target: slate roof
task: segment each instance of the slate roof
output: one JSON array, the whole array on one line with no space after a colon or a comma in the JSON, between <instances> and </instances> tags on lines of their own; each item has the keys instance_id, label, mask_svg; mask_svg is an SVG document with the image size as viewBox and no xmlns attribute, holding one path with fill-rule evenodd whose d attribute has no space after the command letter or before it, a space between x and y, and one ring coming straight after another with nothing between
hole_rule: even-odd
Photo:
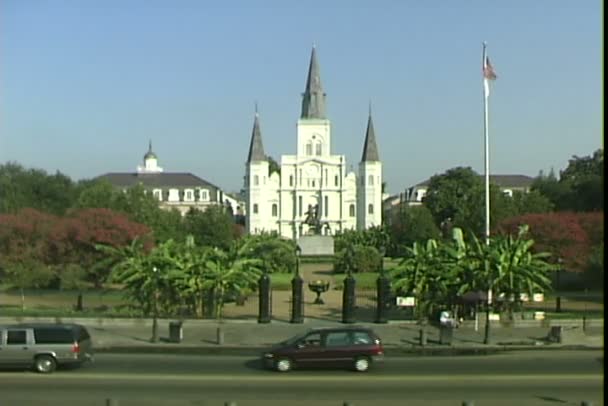
<instances>
[{"instance_id":1,"label":"slate roof","mask_svg":"<svg viewBox=\"0 0 608 406\"><path fill-rule=\"evenodd\" d=\"M315 47L313 45L305 90L303 94L301 118L306 119L326 119L325 106L325 95L321 82L319 65L317 60Z\"/></svg>"},{"instance_id":2,"label":"slate roof","mask_svg":"<svg viewBox=\"0 0 608 406\"><path fill-rule=\"evenodd\" d=\"M260 126L259 121L259 116L256 111L254 122L251 139L247 162L248 163L256 161L266 161L266 156L264 150L261 134Z\"/></svg>"},{"instance_id":3,"label":"slate roof","mask_svg":"<svg viewBox=\"0 0 608 406\"><path fill-rule=\"evenodd\" d=\"M372 117L370 111L367 128L362 157L361 162L371 161L380 161L373 124Z\"/></svg>"},{"instance_id":4,"label":"slate roof","mask_svg":"<svg viewBox=\"0 0 608 406\"><path fill-rule=\"evenodd\" d=\"M156 188L168 188L172 187L176 188L197 187L219 190L219 188L211 183L190 173L129 173L115 172L102 175L96 178L108 180L112 185L119 187L131 187L140 183L147 187Z\"/></svg>"}]
</instances>

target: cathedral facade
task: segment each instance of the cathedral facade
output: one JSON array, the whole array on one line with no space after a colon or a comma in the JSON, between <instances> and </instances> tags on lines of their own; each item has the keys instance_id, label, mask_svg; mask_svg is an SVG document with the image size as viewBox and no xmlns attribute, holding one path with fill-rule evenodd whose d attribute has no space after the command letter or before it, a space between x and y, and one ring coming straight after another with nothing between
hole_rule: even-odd
<instances>
[{"instance_id":1,"label":"cathedral facade","mask_svg":"<svg viewBox=\"0 0 608 406\"><path fill-rule=\"evenodd\" d=\"M331 235L343 230L354 229L361 230L382 224L382 169L370 110L363 146L362 157L358 167L358 173L348 172L345 155L332 155L331 142L331 124L325 113L326 95L323 90L315 48L313 46L305 90L303 94L301 114L297 124L297 146L295 155L283 155L280 160L280 172L270 172L270 163L264 151L259 117L256 111L246 166L245 184L246 206L246 228L249 233L275 232L279 235L287 238L296 239L303 235L314 234Z\"/></svg>"}]
</instances>

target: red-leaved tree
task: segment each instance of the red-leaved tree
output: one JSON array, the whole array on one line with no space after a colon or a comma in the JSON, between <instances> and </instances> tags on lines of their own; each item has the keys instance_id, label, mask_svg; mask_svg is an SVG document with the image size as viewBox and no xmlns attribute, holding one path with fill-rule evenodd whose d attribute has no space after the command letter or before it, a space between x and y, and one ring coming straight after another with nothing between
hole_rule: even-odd
<instances>
[{"instance_id":1,"label":"red-leaved tree","mask_svg":"<svg viewBox=\"0 0 608 406\"><path fill-rule=\"evenodd\" d=\"M595 233L598 226L594 223L598 218L591 218L585 213L561 212L554 212L550 213L530 214L510 218L503 221L498 225L497 232L516 235L519 225L528 224L530 233L535 242L535 250L539 252L548 252L552 254L552 262L556 262L559 258L563 261L564 269L575 272L583 272L587 263L594 236L589 235L589 232ZM603 214L601 218L603 223Z\"/></svg>"},{"instance_id":2,"label":"red-leaved tree","mask_svg":"<svg viewBox=\"0 0 608 406\"><path fill-rule=\"evenodd\" d=\"M143 238L146 243L151 245L150 230L147 226L129 220L126 215L104 208L87 208L72 212L60 221L50 235L49 245L55 261L63 264L72 263L77 263L85 269L90 279L96 286L100 286L107 276L110 270L104 265L103 256L95 247L98 243L116 248L128 245L136 238Z\"/></svg>"}]
</instances>

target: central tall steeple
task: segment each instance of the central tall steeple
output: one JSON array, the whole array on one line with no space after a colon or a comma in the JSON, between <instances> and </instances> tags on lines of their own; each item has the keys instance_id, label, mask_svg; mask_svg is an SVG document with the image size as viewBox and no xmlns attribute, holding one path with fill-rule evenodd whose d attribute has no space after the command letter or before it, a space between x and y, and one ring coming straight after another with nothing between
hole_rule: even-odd
<instances>
[{"instance_id":1,"label":"central tall steeple","mask_svg":"<svg viewBox=\"0 0 608 406\"><path fill-rule=\"evenodd\" d=\"M313 45L310 62L309 69L305 91L303 94L301 118L304 119L326 119L325 106L325 97L326 95L323 90L320 77L320 71L316 55L316 47Z\"/></svg>"}]
</instances>

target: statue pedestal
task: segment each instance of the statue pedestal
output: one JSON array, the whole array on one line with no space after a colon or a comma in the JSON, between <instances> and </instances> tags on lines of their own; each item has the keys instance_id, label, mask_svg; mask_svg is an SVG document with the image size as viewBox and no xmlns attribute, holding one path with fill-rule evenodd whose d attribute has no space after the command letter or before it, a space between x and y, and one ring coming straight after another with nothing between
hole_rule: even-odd
<instances>
[{"instance_id":1,"label":"statue pedestal","mask_svg":"<svg viewBox=\"0 0 608 406\"><path fill-rule=\"evenodd\" d=\"M334 241L332 236L310 235L305 235L300 237L297 241L297 243L301 249L301 256L334 256Z\"/></svg>"}]
</instances>

